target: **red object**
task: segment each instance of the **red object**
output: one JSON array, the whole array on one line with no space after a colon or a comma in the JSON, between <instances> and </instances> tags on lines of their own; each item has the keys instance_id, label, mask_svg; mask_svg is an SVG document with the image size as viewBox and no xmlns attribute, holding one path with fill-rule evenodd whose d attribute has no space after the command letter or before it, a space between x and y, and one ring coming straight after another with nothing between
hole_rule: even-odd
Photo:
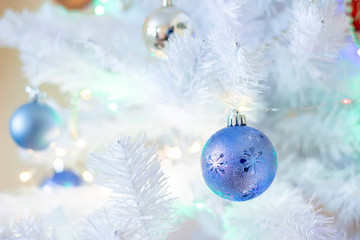
<instances>
[{"instance_id":1,"label":"red object","mask_svg":"<svg viewBox=\"0 0 360 240\"><path fill-rule=\"evenodd\" d=\"M351 3L350 1L349 5L351 8L350 17L351 15L352 20L352 24L355 32L360 32L360 0L351 0Z\"/></svg>"},{"instance_id":2,"label":"red object","mask_svg":"<svg viewBox=\"0 0 360 240\"><path fill-rule=\"evenodd\" d=\"M88 6L92 0L55 0L69 10L79 10L84 8Z\"/></svg>"},{"instance_id":3,"label":"red object","mask_svg":"<svg viewBox=\"0 0 360 240\"><path fill-rule=\"evenodd\" d=\"M346 98L342 100L342 103L345 104L350 104L352 102L351 99Z\"/></svg>"}]
</instances>

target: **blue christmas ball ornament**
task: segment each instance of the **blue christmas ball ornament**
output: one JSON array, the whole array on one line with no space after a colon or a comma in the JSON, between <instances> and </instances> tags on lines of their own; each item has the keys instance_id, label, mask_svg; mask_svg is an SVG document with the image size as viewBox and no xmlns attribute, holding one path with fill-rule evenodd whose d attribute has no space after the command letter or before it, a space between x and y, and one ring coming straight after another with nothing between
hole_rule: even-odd
<instances>
[{"instance_id":1,"label":"blue christmas ball ornament","mask_svg":"<svg viewBox=\"0 0 360 240\"><path fill-rule=\"evenodd\" d=\"M228 118L228 127L222 129L211 136L204 146L201 157L201 165L203 177L207 185L214 193L223 198L233 201L246 201L255 198L264 192L272 183L277 171L277 158L275 150L269 139L261 132L251 127L246 126L245 116L239 114L239 110L234 110L232 115Z\"/></svg>"},{"instance_id":2,"label":"blue christmas ball ornament","mask_svg":"<svg viewBox=\"0 0 360 240\"><path fill-rule=\"evenodd\" d=\"M49 106L45 104L39 103L36 98L35 100L29 103L25 104L21 106L15 111L10 120L9 127L11 135L15 142L22 148L36 150L36 151L43 150L48 147L50 143L56 139L60 134L60 130L61 120L59 116L54 109Z\"/></svg>"},{"instance_id":3,"label":"blue christmas ball ornament","mask_svg":"<svg viewBox=\"0 0 360 240\"><path fill-rule=\"evenodd\" d=\"M82 182L80 177L76 174L73 172L69 170L65 170L61 172L55 172L53 176L44 180L41 185L41 188L45 189L48 188L53 189L59 187L70 188L80 186Z\"/></svg>"}]
</instances>

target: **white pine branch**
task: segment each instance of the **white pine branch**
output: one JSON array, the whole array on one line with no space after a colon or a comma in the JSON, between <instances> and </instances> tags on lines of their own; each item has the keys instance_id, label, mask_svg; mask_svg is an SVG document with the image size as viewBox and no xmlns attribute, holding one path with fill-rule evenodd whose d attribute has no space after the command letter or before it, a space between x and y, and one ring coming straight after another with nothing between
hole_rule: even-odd
<instances>
[{"instance_id":1,"label":"white pine branch","mask_svg":"<svg viewBox=\"0 0 360 240\"><path fill-rule=\"evenodd\" d=\"M250 201L239 204L234 204L227 210L226 221L226 227L228 231L227 235L228 239L253 239L262 240L271 239L286 240L284 239L301 240L305 239L314 240L339 240L337 232L332 223L332 219L321 214L320 210L315 210L313 205L308 201L303 198L299 190L295 189L291 186L277 182L261 196Z\"/></svg>"},{"instance_id":2,"label":"white pine branch","mask_svg":"<svg viewBox=\"0 0 360 240\"><path fill-rule=\"evenodd\" d=\"M185 12L189 14L196 24L196 33L197 37L202 38L211 32L215 29L224 29L230 26L238 27L242 25L240 18L243 14L244 10L243 8L244 4L247 0L207 0L199 1L187 0L177 1L176 3L179 8L184 10Z\"/></svg>"},{"instance_id":3,"label":"white pine branch","mask_svg":"<svg viewBox=\"0 0 360 240\"><path fill-rule=\"evenodd\" d=\"M283 172L283 177L288 179L302 190L307 196L312 196L317 203L322 206L327 212L336 216L336 221L339 227L344 227L348 229L353 226L360 227L360 197L359 193L360 185L360 175L358 171L350 165L342 169L338 167L334 168L330 168L326 162L321 162L314 159L308 159L306 162L302 161L300 165L298 159L290 159L284 163L280 171ZM299 172L301 172L301 177L299 177Z\"/></svg>"},{"instance_id":4,"label":"white pine branch","mask_svg":"<svg viewBox=\"0 0 360 240\"><path fill-rule=\"evenodd\" d=\"M163 63L160 79L160 83L159 83L161 95L164 99L164 102L168 102L181 105L185 102L191 104L199 104L208 101L212 96L208 89L208 84L205 79L207 74L204 69L206 52L206 47L200 39L196 39L190 36L175 36L170 42L168 51L167 52L167 58Z\"/></svg>"},{"instance_id":5,"label":"white pine branch","mask_svg":"<svg viewBox=\"0 0 360 240\"><path fill-rule=\"evenodd\" d=\"M267 63L265 56L265 48L260 48L255 50L251 50L245 47L242 42L239 33L230 28L228 28L222 31L218 31L208 36L207 41L206 41L209 47L209 70L213 75L214 77L220 80L227 95L230 95L234 100L229 100L236 104L239 102L236 98L251 98L262 93L264 89L263 83L266 79L267 73L266 67Z\"/></svg>"},{"instance_id":6,"label":"white pine branch","mask_svg":"<svg viewBox=\"0 0 360 240\"><path fill-rule=\"evenodd\" d=\"M266 16L277 16L275 15L279 14L279 8L283 7L287 2L286 0L258 0L254 1L256 3L257 9L255 10L261 11L263 14L264 12Z\"/></svg>"},{"instance_id":7,"label":"white pine branch","mask_svg":"<svg viewBox=\"0 0 360 240\"><path fill-rule=\"evenodd\" d=\"M133 236L125 239L166 239L167 235L173 230L172 219L172 205L173 201L168 192L166 180L160 168L160 164L154 146L145 146L146 137L138 137L134 142L129 138L122 138L113 143L108 146L106 156L95 155L91 162L92 167L97 171L98 175L97 182L101 185L109 188L113 190L110 222L111 221L114 227L109 227L108 221L106 215L102 219L97 216L97 220L90 217L89 223L101 222L96 232L102 233L111 231L110 236L112 236L112 229L120 225L123 226L119 229L118 234L125 232L133 232L135 228L139 230ZM124 229L122 222L127 221L128 228Z\"/></svg>"},{"instance_id":8,"label":"white pine branch","mask_svg":"<svg viewBox=\"0 0 360 240\"><path fill-rule=\"evenodd\" d=\"M8 224L0 226L0 239L5 240L14 240L18 239L29 240L56 240L57 238L53 228L44 226L44 222L40 220L33 217L26 217L18 220L12 219Z\"/></svg>"},{"instance_id":9,"label":"white pine branch","mask_svg":"<svg viewBox=\"0 0 360 240\"><path fill-rule=\"evenodd\" d=\"M117 217L113 214L109 214L108 211L114 210L110 207L107 212L105 209L97 211L96 213L89 217L85 223L82 237L87 240L100 240L98 239L107 240L117 240L136 239L140 238L139 232L141 229L135 226L129 221L118 221L120 220L114 221Z\"/></svg>"},{"instance_id":10,"label":"white pine branch","mask_svg":"<svg viewBox=\"0 0 360 240\"><path fill-rule=\"evenodd\" d=\"M348 26L344 14L338 14L336 10L337 9L337 5L335 1L327 1L325 4L320 1L299 1L294 6L293 12L294 18L289 30L289 50L294 58L293 63L295 67L304 70L313 77L318 78L324 75L324 66L329 66L336 58L340 49L345 43L345 37L348 32L347 30Z\"/></svg>"},{"instance_id":11,"label":"white pine branch","mask_svg":"<svg viewBox=\"0 0 360 240\"><path fill-rule=\"evenodd\" d=\"M119 27L119 20L100 18L95 18L91 15L70 11L66 11L50 3L45 3L37 12L31 12L25 11L18 13L7 11L0 21L0 45L18 48L23 64L22 69L30 84L36 86L46 83L59 85L62 92L77 93L86 87L102 94L123 96L129 92L141 92L138 88L132 91L129 83L145 81L147 74L138 68L139 65L144 66L145 47L141 48L132 48L143 44L142 39L133 34L127 33L138 30L128 22L121 25L121 31L117 31ZM124 89L124 84L128 90L119 94L119 89ZM104 37L111 35L111 39ZM141 97L134 97L140 99Z\"/></svg>"},{"instance_id":12,"label":"white pine branch","mask_svg":"<svg viewBox=\"0 0 360 240\"><path fill-rule=\"evenodd\" d=\"M344 156L350 156L359 150L359 136L353 133L359 126L359 117L357 105L349 106L341 104L340 100L343 96L336 93L332 93L323 97L322 101L318 103L315 99L313 103L314 107L313 109L309 103L310 108L306 110L279 112L279 116L276 120L277 124L271 130L273 133L273 140L277 142L281 142L278 149L287 154L296 153L303 158L307 156L315 156L325 160L329 163L341 163L342 166L345 163ZM309 93L306 100L313 99ZM282 141L285 135L287 136L287 141ZM337 98L339 102L334 102Z\"/></svg>"}]
</instances>

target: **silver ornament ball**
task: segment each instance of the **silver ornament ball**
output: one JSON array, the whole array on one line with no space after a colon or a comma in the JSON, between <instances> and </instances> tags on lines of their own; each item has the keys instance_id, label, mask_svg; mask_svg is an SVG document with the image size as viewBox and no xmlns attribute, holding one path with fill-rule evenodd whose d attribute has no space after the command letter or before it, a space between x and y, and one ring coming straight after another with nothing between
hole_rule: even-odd
<instances>
[{"instance_id":1,"label":"silver ornament ball","mask_svg":"<svg viewBox=\"0 0 360 240\"><path fill-rule=\"evenodd\" d=\"M171 1L164 0L163 7L158 9L151 13L145 21L143 28L143 38L146 46L152 53L154 55L161 58L165 57L166 55L164 51L167 49L169 40L172 36L172 35L177 34L181 36L188 35L194 36L195 33L194 24L191 18L186 14L171 4Z\"/></svg>"},{"instance_id":2,"label":"silver ornament ball","mask_svg":"<svg viewBox=\"0 0 360 240\"><path fill-rule=\"evenodd\" d=\"M56 139L60 134L60 130L61 120L59 116L54 109L47 105L39 103L36 99L34 101L23 105L16 110L12 116L10 120L9 127L11 135L15 142L22 148L36 150L36 151L43 150L48 147L50 143Z\"/></svg>"}]
</instances>

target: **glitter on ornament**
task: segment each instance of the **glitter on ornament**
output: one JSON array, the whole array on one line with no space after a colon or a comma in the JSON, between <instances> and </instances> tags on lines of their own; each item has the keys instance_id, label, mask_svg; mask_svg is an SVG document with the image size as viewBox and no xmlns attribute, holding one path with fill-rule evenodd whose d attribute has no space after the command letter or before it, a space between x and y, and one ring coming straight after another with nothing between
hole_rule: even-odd
<instances>
[{"instance_id":1,"label":"glitter on ornament","mask_svg":"<svg viewBox=\"0 0 360 240\"><path fill-rule=\"evenodd\" d=\"M261 195L271 184L275 176L277 168L277 157L273 146L269 139L261 132L256 129L246 126L245 116L239 114L239 111L234 110L228 121L228 127L222 129L211 136L204 146L201 157L201 164L203 177L207 185L214 193L223 198L234 201L246 201Z\"/></svg>"}]
</instances>

